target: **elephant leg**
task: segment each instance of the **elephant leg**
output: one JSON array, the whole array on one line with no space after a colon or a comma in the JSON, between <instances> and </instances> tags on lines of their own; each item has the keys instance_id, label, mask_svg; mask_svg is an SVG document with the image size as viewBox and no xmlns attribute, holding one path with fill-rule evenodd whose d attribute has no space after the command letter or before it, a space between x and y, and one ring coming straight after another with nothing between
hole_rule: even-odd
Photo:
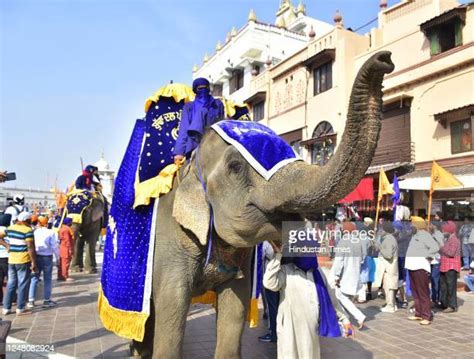
<instances>
[{"instance_id":1,"label":"elephant leg","mask_svg":"<svg viewBox=\"0 0 474 359\"><path fill-rule=\"evenodd\" d=\"M143 341L141 342L133 340L130 344L131 356L138 356L141 358L147 358L145 359L151 358L153 351L153 344L155 325L155 317L154 302L152 301L150 305L150 315L146 322L145 327L145 333Z\"/></svg>"},{"instance_id":2,"label":"elephant leg","mask_svg":"<svg viewBox=\"0 0 474 359\"><path fill-rule=\"evenodd\" d=\"M70 267L70 271L73 272L77 272L82 271L84 265L83 264L84 242L84 238L80 236L79 235L75 242L75 248L73 257L71 261Z\"/></svg>"},{"instance_id":3,"label":"elephant leg","mask_svg":"<svg viewBox=\"0 0 474 359\"><path fill-rule=\"evenodd\" d=\"M92 236L92 237L88 239L85 254L85 259L84 263L85 271L91 273L96 273L97 271L97 267L95 255L96 255L96 250L97 236Z\"/></svg>"},{"instance_id":4,"label":"elephant leg","mask_svg":"<svg viewBox=\"0 0 474 359\"><path fill-rule=\"evenodd\" d=\"M173 359L182 357L182 346L184 335L187 316L191 300L191 291L188 283L180 283L178 278L187 272L181 272L178 276L173 276L173 280L169 280L161 281L160 287L155 294L155 323L153 337L153 353L152 358L157 359Z\"/></svg>"},{"instance_id":5,"label":"elephant leg","mask_svg":"<svg viewBox=\"0 0 474 359\"><path fill-rule=\"evenodd\" d=\"M215 356L216 359L234 359L241 358L241 339L244 328L246 317L251 295L250 280L242 280L234 279L218 288L217 321L217 342Z\"/></svg>"}]
</instances>

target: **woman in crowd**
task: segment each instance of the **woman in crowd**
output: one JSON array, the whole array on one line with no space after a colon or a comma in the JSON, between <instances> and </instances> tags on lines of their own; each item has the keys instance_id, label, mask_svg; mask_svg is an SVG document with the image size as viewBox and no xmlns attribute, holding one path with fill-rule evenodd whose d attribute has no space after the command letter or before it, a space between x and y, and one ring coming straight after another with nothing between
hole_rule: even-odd
<instances>
[{"instance_id":1,"label":"woman in crowd","mask_svg":"<svg viewBox=\"0 0 474 359\"><path fill-rule=\"evenodd\" d=\"M456 294L457 286L457 278L461 268L461 244L456 235L457 230L456 225L453 221L449 221L442 226L442 231L449 236L445 244L441 247L440 252L441 256L440 263L440 299L441 305L444 309L443 313L449 313L457 311L457 298Z\"/></svg>"}]
</instances>

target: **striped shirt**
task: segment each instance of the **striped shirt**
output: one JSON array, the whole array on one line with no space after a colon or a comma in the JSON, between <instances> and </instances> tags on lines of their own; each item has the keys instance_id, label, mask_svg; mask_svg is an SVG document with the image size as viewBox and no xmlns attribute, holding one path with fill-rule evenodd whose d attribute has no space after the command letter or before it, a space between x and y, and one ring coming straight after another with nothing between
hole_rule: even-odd
<instances>
[{"instance_id":1,"label":"striped shirt","mask_svg":"<svg viewBox=\"0 0 474 359\"><path fill-rule=\"evenodd\" d=\"M10 247L9 260L9 264L21 264L26 263L31 261L28 250L27 242L34 242L34 235L33 230L29 226L21 224L15 224L8 227L5 232L6 236L5 241L9 243Z\"/></svg>"}]
</instances>

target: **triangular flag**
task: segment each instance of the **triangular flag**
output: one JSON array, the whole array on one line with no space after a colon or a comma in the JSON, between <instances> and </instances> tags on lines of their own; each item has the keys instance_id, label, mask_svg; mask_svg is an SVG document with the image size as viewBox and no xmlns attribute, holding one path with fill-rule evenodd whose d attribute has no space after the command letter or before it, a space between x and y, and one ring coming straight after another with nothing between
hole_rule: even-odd
<instances>
[{"instance_id":1,"label":"triangular flag","mask_svg":"<svg viewBox=\"0 0 474 359\"><path fill-rule=\"evenodd\" d=\"M431 180L430 193L433 193L435 190L456 187L463 187L463 184L455 176L439 165L434 161L433 162L431 176Z\"/></svg>"},{"instance_id":2,"label":"triangular flag","mask_svg":"<svg viewBox=\"0 0 474 359\"><path fill-rule=\"evenodd\" d=\"M394 193L392 196L392 201L394 206L399 204L400 202L400 191L398 179L397 175L395 173L394 177L392 186L393 186Z\"/></svg>"},{"instance_id":3,"label":"triangular flag","mask_svg":"<svg viewBox=\"0 0 474 359\"><path fill-rule=\"evenodd\" d=\"M378 199L380 201L385 194L394 194L393 188L392 187L383 169L383 168L380 170L379 177Z\"/></svg>"}]
</instances>

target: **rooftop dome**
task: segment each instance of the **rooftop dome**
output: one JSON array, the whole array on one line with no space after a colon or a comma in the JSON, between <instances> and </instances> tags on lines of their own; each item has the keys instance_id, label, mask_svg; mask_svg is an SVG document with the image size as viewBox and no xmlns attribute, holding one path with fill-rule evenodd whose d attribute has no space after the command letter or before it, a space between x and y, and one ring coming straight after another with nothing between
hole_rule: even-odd
<instances>
[{"instance_id":1,"label":"rooftop dome","mask_svg":"<svg viewBox=\"0 0 474 359\"><path fill-rule=\"evenodd\" d=\"M104 155L102 152L100 159L99 159L94 165L98 168L99 172L102 171L110 171L110 167L109 163L105 160Z\"/></svg>"}]
</instances>

